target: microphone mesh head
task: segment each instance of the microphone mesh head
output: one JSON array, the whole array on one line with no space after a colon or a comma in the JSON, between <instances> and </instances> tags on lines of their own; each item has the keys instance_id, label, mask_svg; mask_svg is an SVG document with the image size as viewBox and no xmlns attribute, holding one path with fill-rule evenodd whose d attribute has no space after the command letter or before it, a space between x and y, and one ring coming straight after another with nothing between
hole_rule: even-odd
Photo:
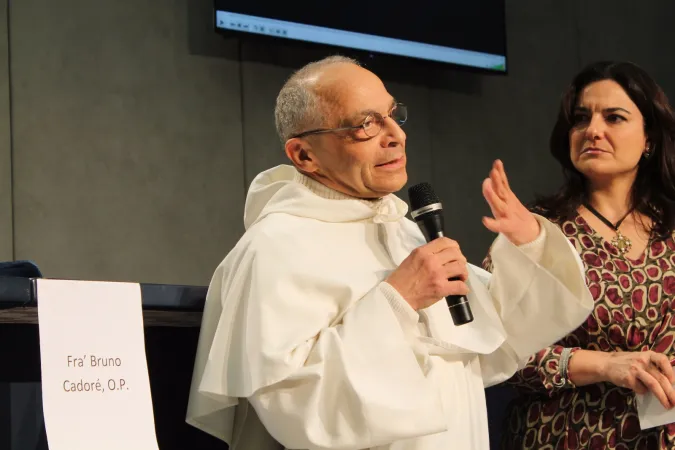
<instances>
[{"instance_id":1,"label":"microphone mesh head","mask_svg":"<svg viewBox=\"0 0 675 450\"><path fill-rule=\"evenodd\" d=\"M410 187L408 190L409 198L411 206L411 210L414 211L426 206L436 203L440 203L440 200L433 190L430 184L426 182L423 182Z\"/></svg>"}]
</instances>

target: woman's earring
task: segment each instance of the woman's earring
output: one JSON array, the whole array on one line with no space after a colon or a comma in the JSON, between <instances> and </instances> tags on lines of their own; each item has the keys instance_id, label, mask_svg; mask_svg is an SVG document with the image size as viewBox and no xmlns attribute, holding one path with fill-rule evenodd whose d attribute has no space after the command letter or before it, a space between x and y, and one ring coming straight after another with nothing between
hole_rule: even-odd
<instances>
[{"instance_id":1,"label":"woman's earring","mask_svg":"<svg viewBox=\"0 0 675 450\"><path fill-rule=\"evenodd\" d=\"M650 157L652 153L651 146L649 145L647 145L643 153L643 157L644 159L648 159Z\"/></svg>"}]
</instances>

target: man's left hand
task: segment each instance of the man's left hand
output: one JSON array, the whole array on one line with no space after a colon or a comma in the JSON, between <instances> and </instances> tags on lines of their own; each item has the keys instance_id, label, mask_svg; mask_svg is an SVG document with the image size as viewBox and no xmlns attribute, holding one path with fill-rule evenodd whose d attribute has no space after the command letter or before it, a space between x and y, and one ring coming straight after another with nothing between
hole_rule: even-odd
<instances>
[{"instance_id":1,"label":"man's left hand","mask_svg":"<svg viewBox=\"0 0 675 450\"><path fill-rule=\"evenodd\" d=\"M490 207L494 217L483 217L483 224L490 230L496 233L503 233L514 245L522 245L534 241L540 233L540 224L532 213L523 205L510 188L503 164L500 160L496 160L488 178L484 180L482 187L483 194Z\"/></svg>"}]
</instances>

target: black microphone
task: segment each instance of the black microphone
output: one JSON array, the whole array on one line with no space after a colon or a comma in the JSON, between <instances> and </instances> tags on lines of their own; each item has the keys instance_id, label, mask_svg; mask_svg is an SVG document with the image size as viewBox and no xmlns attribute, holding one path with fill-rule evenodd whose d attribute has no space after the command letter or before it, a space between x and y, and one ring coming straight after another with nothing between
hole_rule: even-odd
<instances>
[{"instance_id":1,"label":"black microphone","mask_svg":"<svg viewBox=\"0 0 675 450\"><path fill-rule=\"evenodd\" d=\"M418 225L424 235L427 242L444 236L444 222L442 212L442 204L429 183L424 182L415 185L409 188L408 192L411 206L411 215ZM462 325L473 321L473 316L466 296L460 295L448 295L446 299L452 319L455 325Z\"/></svg>"}]
</instances>

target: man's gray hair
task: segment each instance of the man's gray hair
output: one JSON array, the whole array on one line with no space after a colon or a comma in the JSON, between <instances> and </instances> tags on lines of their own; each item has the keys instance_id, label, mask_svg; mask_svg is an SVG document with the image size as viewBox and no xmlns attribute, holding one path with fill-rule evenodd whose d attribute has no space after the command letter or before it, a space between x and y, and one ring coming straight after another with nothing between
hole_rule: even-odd
<instances>
[{"instance_id":1,"label":"man's gray hair","mask_svg":"<svg viewBox=\"0 0 675 450\"><path fill-rule=\"evenodd\" d=\"M277 97L275 111L275 121L277 132L283 145L292 136L311 129L321 127L325 123L327 106L315 88L315 80L319 72L329 66L337 64L350 64L361 65L354 59L338 55L329 57L310 63L293 73L283 86Z\"/></svg>"}]
</instances>

